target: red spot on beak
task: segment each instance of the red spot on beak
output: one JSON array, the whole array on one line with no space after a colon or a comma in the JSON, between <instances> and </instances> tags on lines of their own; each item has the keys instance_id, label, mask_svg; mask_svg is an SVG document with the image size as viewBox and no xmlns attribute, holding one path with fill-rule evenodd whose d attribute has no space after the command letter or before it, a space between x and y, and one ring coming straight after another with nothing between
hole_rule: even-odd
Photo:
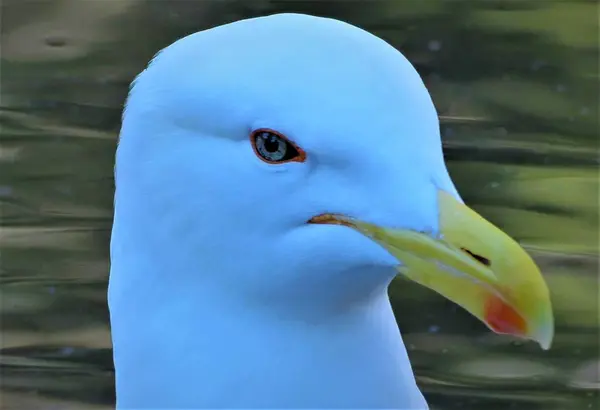
<instances>
[{"instance_id":1,"label":"red spot on beak","mask_svg":"<svg viewBox=\"0 0 600 410\"><path fill-rule=\"evenodd\" d=\"M488 297L485 308L484 315L484 319L494 332L502 334L508 334L516 336L523 336L527 334L527 323L519 313L502 299L496 295L493 294Z\"/></svg>"}]
</instances>

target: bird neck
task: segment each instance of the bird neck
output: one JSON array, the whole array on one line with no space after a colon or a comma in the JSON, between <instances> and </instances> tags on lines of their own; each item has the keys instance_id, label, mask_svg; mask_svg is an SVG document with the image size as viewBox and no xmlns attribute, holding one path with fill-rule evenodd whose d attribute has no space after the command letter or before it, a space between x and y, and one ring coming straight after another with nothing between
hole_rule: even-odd
<instances>
[{"instance_id":1,"label":"bird neck","mask_svg":"<svg viewBox=\"0 0 600 410\"><path fill-rule=\"evenodd\" d=\"M151 288L146 288L145 296L130 302L127 311L117 304L111 309L118 406L123 408L174 407L287 407L291 404L302 407L351 407L361 403L366 407L392 407L396 402L380 402L377 397L397 397L398 385L414 386L414 379L386 293L374 299L371 303L342 315L295 321L266 314L259 310L248 310L218 302L214 294L180 289L179 294L166 297L156 294L148 298ZM360 391L366 383L377 386ZM340 398L354 399L346 404Z\"/></svg>"},{"instance_id":2,"label":"bird neck","mask_svg":"<svg viewBox=\"0 0 600 410\"><path fill-rule=\"evenodd\" d=\"M380 279L366 298L360 300L350 291L334 305L325 303L327 297L338 293L327 293L325 286L306 287L305 303L300 306L298 293L287 308L276 298L272 305L265 299L239 299L240 294L230 292L230 288L241 288L240 283L224 286L223 278L241 278L240 272L212 271L215 265L202 258L185 259L195 252L175 247L159 235L141 235L138 230L122 229L120 218L113 229L109 299L116 376L117 402L119 408L288 408L292 407L319 408L406 408L401 386L409 386L410 396L419 395L387 295L387 281ZM387 271L368 270L364 272L344 272L339 278L355 278L351 283L365 283L371 286L374 277L386 278ZM232 261L231 267L241 268L238 261Z\"/></svg>"}]
</instances>

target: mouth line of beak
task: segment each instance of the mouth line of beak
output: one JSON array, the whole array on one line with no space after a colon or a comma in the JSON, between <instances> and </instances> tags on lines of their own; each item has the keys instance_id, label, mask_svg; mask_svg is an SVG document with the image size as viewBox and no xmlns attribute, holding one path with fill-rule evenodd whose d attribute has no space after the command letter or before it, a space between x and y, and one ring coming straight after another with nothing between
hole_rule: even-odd
<instances>
[{"instance_id":1,"label":"mouth line of beak","mask_svg":"<svg viewBox=\"0 0 600 410\"><path fill-rule=\"evenodd\" d=\"M356 225L351 222L351 218L343 215L330 213L323 213L313 217L306 222L309 224L319 224L340 225L345 226L356 229Z\"/></svg>"},{"instance_id":2,"label":"mouth line of beak","mask_svg":"<svg viewBox=\"0 0 600 410\"><path fill-rule=\"evenodd\" d=\"M380 226L341 214L325 213L313 217L306 223L348 226L366 236L390 252L398 261L397 271L403 276L432 290L461 306L484 323L494 332L537 341L545 350L550 347L554 332L554 322L548 288L536 264L518 243L450 194L439 190L438 200L439 212L438 233L424 232Z\"/></svg>"},{"instance_id":3,"label":"mouth line of beak","mask_svg":"<svg viewBox=\"0 0 600 410\"><path fill-rule=\"evenodd\" d=\"M355 219L345 215L332 213L323 213L313 217L306 222L309 224L336 225L349 227L361 231L357 224L353 220ZM489 259L483 256L477 254L466 248L462 247L459 249L465 254L478 263L489 268L491 263ZM425 232L413 231L415 234L428 235ZM446 267L446 269L451 269L450 267ZM433 238L438 240L441 238Z\"/></svg>"}]
</instances>

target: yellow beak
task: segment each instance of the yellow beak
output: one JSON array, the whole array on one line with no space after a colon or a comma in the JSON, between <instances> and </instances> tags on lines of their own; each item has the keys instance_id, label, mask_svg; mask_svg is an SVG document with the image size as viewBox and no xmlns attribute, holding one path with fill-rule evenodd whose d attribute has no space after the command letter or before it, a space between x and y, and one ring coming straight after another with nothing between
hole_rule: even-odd
<instances>
[{"instance_id":1,"label":"yellow beak","mask_svg":"<svg viewBox=\"0 0 600 410\"><path fill-rule=\"evenodd\" d=\"M400 261L399 271L408 278L433 290L459 305L481 320L496 333L508 334L537 341L543 349L549 349L553 338L554 330L553 316L548 288L537 266L523 248L506 234L448 193L440 191L438 198L439 204L439 236L407 230L385 228L353 219L338 216L332 217L339 223L350 226L371 238L384 247ZM315 223L328 223L322 220Z\"/></svg>"}]
</instances>

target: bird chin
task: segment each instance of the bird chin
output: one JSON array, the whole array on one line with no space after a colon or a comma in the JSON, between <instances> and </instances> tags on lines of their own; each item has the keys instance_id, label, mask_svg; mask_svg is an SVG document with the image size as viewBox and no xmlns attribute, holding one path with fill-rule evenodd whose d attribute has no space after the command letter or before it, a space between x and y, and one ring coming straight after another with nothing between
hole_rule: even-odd
<instances>
[{"instance_id":1,"label":"bird chin","mask_svg":"<svg viewBox=\"0 0 600 410\"><path fill-rule=\"evenodd\" d=\"M355 237L359 241L361 245L359 249L348 248L348 254L351 250L359 255L363 253L367 256L367 260L373 260L368 266L386 267L393 268L398 268L399 264L398 260L382 246L368 237L361 233L353 223L353 219L344 215L331 213L325 213L314 216L306 224L322 226L323 228L327 227L333 231L340 231L345 233L354 240Z\"/></svg>"},{"instance_id":2,"label":"bird chin","mask_svg":"<svg viewBox=\"0 0 600 410\"><path fill-rule=\"evenodd\" d=\"M313 218L316 222L310 222L305 226L310 233L305 238L313 250L312 254L318 259L340 267L344 271L355 271L360 270L381 272L384 276L392 278L398 274L399 260L382 246L358 231L351 225L339 220L330 221L325 218L319 219Z\"/></svg>"}]
</instances>

